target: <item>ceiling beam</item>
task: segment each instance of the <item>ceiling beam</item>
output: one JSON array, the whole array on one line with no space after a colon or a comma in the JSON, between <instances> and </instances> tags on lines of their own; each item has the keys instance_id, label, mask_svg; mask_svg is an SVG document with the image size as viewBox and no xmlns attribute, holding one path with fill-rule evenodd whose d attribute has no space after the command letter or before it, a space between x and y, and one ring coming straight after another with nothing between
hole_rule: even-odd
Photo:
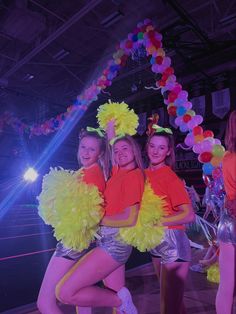
<instances>
[{"instance_id":1,"label":"ceiling beam","mask_svg":"<svg viewBox=\"0 0 236 314\"><path fill-rule=\"evenodd\" d=\"M33 49L26 55L20 60L1 77L4 78L8 78L17 71L25 64L50 44L56 39L60 36L68 29L82 18L89 12L95 8L102 0L91 0L82 8L66 22L53 33L37 46Z\"/></svg>"},{"instance_id":2,"label":"ceiling beam","mask_svg":"<svg viewBox=\"0 0 236 314\"><path fill-rule=\"evenodd\" d=\"M184 8L175 0L166 0L167 3L173 8L180 18L184 21L189 25L190 25L194 33L199 37L201 41L207 45L209 47L213 46L210 40L207 35L192 18Z\"/></svg>"}]
</instances>

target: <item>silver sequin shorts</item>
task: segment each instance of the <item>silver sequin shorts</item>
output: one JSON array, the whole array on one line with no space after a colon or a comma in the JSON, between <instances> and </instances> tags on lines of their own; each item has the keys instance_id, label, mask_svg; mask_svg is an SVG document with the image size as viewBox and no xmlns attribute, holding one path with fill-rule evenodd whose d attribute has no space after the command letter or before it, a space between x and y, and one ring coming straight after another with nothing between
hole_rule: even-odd
<instances>
[{"instance_id":1,"label":"silver sequin shorts","mask_svg":"<svg viewBox=\"0 0 236 314\"><path fill-rule=\"evenodd\" d=\"M67 248L60 242L57 243L56 249L54 253L54 256L59 257L61 257L72 260L77 261L94 248L96 247L96 243L94 242L92 242L88 248L81 251L77 251L69 248Z\"/></svg>"},{"instance_id":2,"label":"silver sequin shorts","mask_svg":"<svg viewBox=\"0 0 236 314\"><path fill-rule=\"evenodd\" d=\"M155 248L150 251L151 255L154 257L160 257L161 259L161 263L165 264L166 263L171 263L179 260L187 262L191 261L191 250L189 240L184 230L170 229L166 229L165 232L164 236L160 244Z\"/></svg>"},{"instance_id":3,"label":"silver sequin shorts","mask_svg":"<svg viewBox=\"0 0 236 314\"><path fill-rule=\"evenodd\" d=\"M118 239L119 232L119 228L109 227L105 226L101 226L99 232L98 232L101 237L101 238L97 240L97 246L101 248L107 252L114 260L121 264L125 264L130 256L132 251L132 246L126 244Z\"/></svg>"},{"instance_id":4,"label":"silver sequin shorts","mask_svg":"<svg viewBox=\"0 0 236 314\"><path fill-rule=\"evenodd\" d=\"M236 219L235 217L228 214L227 210L224 209L221 214L220 221L218 225L217 234L217 240L225 243L229 243L236 244Z\"/></svg>"}]
</instances>

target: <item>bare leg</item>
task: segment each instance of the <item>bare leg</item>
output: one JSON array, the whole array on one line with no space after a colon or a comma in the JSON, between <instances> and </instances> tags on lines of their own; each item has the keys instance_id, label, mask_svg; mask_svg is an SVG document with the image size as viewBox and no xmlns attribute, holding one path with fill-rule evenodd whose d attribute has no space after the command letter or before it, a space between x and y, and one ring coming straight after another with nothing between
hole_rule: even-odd
<instances>
[{"instance_id":1,"label":"bare leg","mask_svg":"<svg viewBox=\"0 0 236 314\"><path fill-rule=\"evenodd\" d=\"M230 243L226 243L220 242L219 269L220 267L220 282L216 298L216 310L217 314L231 314L232 310L235 285L236 280L235 263L236 259L235 254L236 254L235 245Z\"/></svg>"},{"instance_id":2,"label":"bare leg","mask_svg":"<svg viewBox=\"0 0 236 314\"><path fill-rule=\"evenodd\" d=\"M123 287L125 286L125 265L122 265L114 271L103 280L104 284L107 288L111 289L117 292ZM113 314L121 314L121 313L118 309L114 308L113 309Z\"/></svg>"},{"instance_id":3,"label":"bare leg","mask_svg":"<svg viewBox=\"0 0 236 314\"><path fill-rule=\"evenodd\" d=\"M185 284L188 272L189 266L189 262L174 262L172 263L162 264L161 267L161 314L181 314L185 313L184 302L183 304L184 290Z\"/></svg>"},{"instance_id":4,"label":"bare leg","mask_svg":"<svg viewBox=\"0 0 236 314\"><path fill-rule=\"evenodd\" d=\"M111 289L117 292L118 291L123 287L125 286L125 265L122 265L106 277L103 281L106 287Z\"/></svg>"},{"instance_id":5,"label":"bare leg","mask_svg":"<svg viewBox=\"0 0 236 314\"><path fill-rule=\"evenodd\" d=\"M72 260L66 259L62 257L58 257L52 256L47 268L40 290L37 302L38 310L43 314L63 314L63 313L58 306L55 294L55 288L57 284L61 279L73 265L75 262Z\"/></svg>"},{"instance_id":6,"label":"bare leg","mask_svg":"<svg viewBox=\"0 0 236 314\"><path fill-rule=\"evenodd\" d=\"M117 307L121 305L121 301L115 292L108 289L103 289L93 285L105 278L122 265L117 262L106 252L100 248L96 248L87 254L77 263L70 270L57 285L56 292L57 297L65 303L82 306L101 307Z\"/></svg>"},{"instance_id":7,"label":"bare leg","mask_svg":"<svg viewBox=\"0 0 236 314\"><path fill-rule=\"evenodd\" d=\"M156 274L159 280L160 280L161 268L161 258L153 257L152 256L152 261L154 268Z\"/></svg>"}]
</instances>

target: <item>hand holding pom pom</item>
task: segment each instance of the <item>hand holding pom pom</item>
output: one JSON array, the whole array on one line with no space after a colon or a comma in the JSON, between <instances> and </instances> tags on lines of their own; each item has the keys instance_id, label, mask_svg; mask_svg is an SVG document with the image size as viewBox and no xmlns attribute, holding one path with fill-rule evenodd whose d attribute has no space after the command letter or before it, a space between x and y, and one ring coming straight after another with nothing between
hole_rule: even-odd
<instances>
[{"instance_id":1,"label":"hand holding pom pom","mask_svg":"<svg viewBox=\"0 0 236 314\"><path fill-rule=\"evenodd\" d=\"M99 125L102 129L106 130L108 123L112 120L116 121L115 122L115 130L116 136L118 136L126 134L132 135L136 134L136 130L138 126L138 117L133 110L134 109L130 110L127 104L123 102L120 103L112 102L109 99L109 102L102 105L98 108L98 112L97 116Z\"/></svg>"}]
</instances>

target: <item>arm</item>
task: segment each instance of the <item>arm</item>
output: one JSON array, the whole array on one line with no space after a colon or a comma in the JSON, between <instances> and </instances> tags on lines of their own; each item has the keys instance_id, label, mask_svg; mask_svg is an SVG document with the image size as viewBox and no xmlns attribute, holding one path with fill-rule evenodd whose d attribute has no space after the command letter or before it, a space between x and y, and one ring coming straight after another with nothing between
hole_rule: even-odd
<instances>
[{"instance_id":1,"label":"arm","mask_svg":"<svg viewBox=\"0 0 236 314\"><path fill-rule=\"evenodd\" d=\"M116 135L115 130L115 121L114 119L110 121L107 124L106 131L108 142L109 143L111 139L115 138Z\"/></svg>"},{"instance_id":2,"label":"arm","mask_svg":"<svg viewBox=\"0 0 236 314\"><path fill-rule=\"evenodd\" d=\"M199 260L199 263L203 266L209 267L210 266L216 262L217 262L218 258L218 250L216 250L216 251L212 256L211 258L207 259Z\"/></svg>"},{"instance_id":3,"label":"arm","mask_svg":"<svg viewBox=\"0 0 236 314\"><path fill-rule=\"evenodd\" d=\"M192 222L195 220L195 214L194 212L191 204L183 204L175 208L177 210L176 214L171 215L167 217L163 217L162 221L164 226L171 226L185 224Z\"/></svg>"},{"instance_id":4,"label":"arm","mask_svg":"<svg viewBox=\"0 0 236 314\"><path fill-rule=\"evenodd\" d=\"M123 212L115 215L109 216L104 216L100 224L103 225L113 227L130 227L135 225L137 220L139 208L140 207L139 204L135 204L135 205L125 208Z\"/></svg>"}]
</instances>

